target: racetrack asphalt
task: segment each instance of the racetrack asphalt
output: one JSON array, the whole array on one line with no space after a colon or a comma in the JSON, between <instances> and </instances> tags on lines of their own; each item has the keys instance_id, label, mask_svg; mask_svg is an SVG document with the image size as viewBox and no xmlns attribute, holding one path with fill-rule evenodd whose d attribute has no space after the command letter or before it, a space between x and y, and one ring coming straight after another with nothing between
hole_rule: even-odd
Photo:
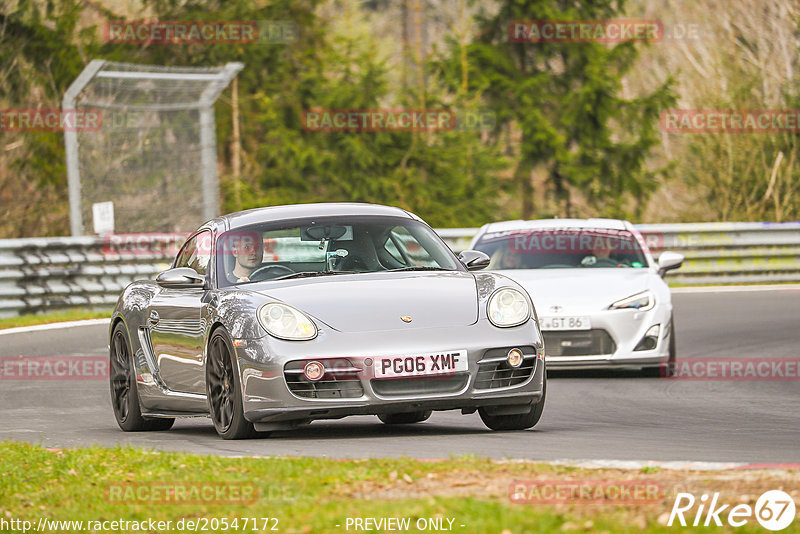
<instances>
[{"instance_id":1,"label":"racetrack asphalt","mask_svg":"<svg viewBox=\"0 0 800 534\"><path fill-rule=\"evenodd\" d=\"M540 460L631 460L764 463L800 462L800 381L756 380L717 381L646 378L622 372L550 373L545 412L539 424L532 430L517 432L493 432L484 427L477 414L463 416L458 412L437 412L425 423L400 427L385 426L372 416L357 416L334 421L319 421L290 432L275 432L268 438L228 442L217 437L209 418L179 419L171 431L151 433L123 433L116 425L111 408L107 380L20 380L0 376L0 439L25 441L53 447L133 445L157 449L226 455L262 456L287 455L338 457L395 457L442 458L463 455ZM755 357L762 358L796 358L800 355L800 288L787 288L716 292L676 292L674 296L678 359ZM56 356L107 356L107 326L96 324L0 335L0 358Z\"/></svg>"}]
</instances>

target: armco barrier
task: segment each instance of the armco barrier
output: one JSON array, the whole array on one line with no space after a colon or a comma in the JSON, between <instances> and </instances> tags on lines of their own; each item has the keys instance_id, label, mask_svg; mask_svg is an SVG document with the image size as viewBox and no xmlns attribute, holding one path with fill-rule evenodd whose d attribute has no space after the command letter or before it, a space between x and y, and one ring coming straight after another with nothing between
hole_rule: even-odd
<instances>
[{"instance_id":1,"label":"armco barrier","mask_svg":"<svg viewBox=\"0 0 800 534\"><path fill-rule=\"evenodd\" d=\"M684 254L686 259L681 269L668 273L668 280L674 284L737 284L779 282L800 282L800 222L783 223L706 223L637 225L655 255L664 250L670 250ZM464 250L478 230L473 228L436 230L456 250Z\"/></svg>"},{"instance_id":2,"label":"armco barrier","mask_svg":"<svg viewBox=\"0 0 800 534\"><path fill-rule=\"evenodd\" d=\"M63 238L33 238L0 240L0 318L50 309L62 309L78 307L112 307L124 286L135 280L149 278L168 267L172 260L172 254L125 255L109 254L101 238L88 236Z\"/></svg>"},{"instance_id":3,"label":"armco barrier","mask_svg":"<svg viewBox=\"0 0 800 534\"><path fill-rule=\"evenodd\" d=\"M0 240L0 316L74 307L111 307L122 289L133 280L152 277L170 264L174 255L174 246L162 252L122 254L107 250L102 239L97 237L37 238ZM657 253L667 249L685 254L686 260L681 269L671 272L668 278L671 283L692 284L728 284L800 281L800 222L787 223L708 223L641 225L637 226ZM476 232L475 228L436 230L456 252L465 249Z\"/></svg>"}]
</instances>

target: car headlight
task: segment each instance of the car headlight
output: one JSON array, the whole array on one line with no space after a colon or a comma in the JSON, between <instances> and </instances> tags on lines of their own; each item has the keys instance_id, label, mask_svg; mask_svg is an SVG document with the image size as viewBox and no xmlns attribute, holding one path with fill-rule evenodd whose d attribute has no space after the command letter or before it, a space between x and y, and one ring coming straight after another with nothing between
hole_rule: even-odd
<instances>
[{"instance_id":1,"label":"car headlight","mask_svg":"<svg viewBox=\"0 0 800 534\"><path fill-rule=\"evenodd\" d=\"M641 311L646 311L652 309L655 304L655 298L653 293L649 290L647 290L618 301L610 305L608 309L635 309Z\"/></svg>"},{"instance_id":2,"label":"car headlight","mask_svg":"<svg viewBox=\"0 0 800 534\"><path fill-rule=\"evenodd\" d=\"M270 303L261 307L258 312L258 319L267 332L275 337L288 340L307 340L312 339L317 336L317 330L316 326L310 318L298 310L292 307L282 303Z\"/></svg>"},{"instance_id":3,"label":"car headlight","mask_svg":"<svg viewBox=\"0 0 800 534\"><path fill-rule=\"evenodd\" d=\"M530 307L525 297L519 291L509 288L501 288L494 293L489 299L487 309L487 314L491 323L498 327L510 327L519 325L527 321L531 312Z\"/></svg>"}]
</instances>

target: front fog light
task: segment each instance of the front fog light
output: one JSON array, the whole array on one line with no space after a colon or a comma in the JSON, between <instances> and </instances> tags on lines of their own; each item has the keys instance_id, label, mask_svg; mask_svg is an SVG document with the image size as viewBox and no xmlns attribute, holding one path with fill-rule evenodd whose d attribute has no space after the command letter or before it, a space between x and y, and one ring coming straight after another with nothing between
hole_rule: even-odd
<instances>
[{"instance_id":1,"label":"front fog light","mask_svg":"<svg viewBox=\"0 0 800 534\"><path fill-rule=\"evenodd\" d=\"M316 361L312 361L305 365L303 373L306 378L311 381L316 381L321 379L325 373L325 369L322 363Z\"/></svg>"},{"instance_id":2,"label":"front fog light","mask_svg":"<svg viewBox=\"0 0 800 534\"><path fill-rule=\"evenodd\" d=\"M515 348L509 351L507 357L507 362L511 367L516 368L522 364L523 360L523 353L519 349Z\"/></svg>"},{"instance_id":3,"label":"front fog light","mask_svg":"<svg viewBox=\"0 0 800 534\"><path fill-rule=\"evenodd\" d=\"M652 350L656 348L658 341L660 330L660 325L654 325L648 329L645 335L635 348L634 351L639 351Z\"/></svg>"}]
</instances>

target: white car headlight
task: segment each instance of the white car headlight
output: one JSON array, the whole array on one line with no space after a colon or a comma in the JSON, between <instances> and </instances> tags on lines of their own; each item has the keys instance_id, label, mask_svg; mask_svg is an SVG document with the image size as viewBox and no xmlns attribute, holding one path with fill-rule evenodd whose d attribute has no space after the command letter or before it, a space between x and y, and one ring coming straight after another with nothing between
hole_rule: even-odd
<instances>
[{"instance_id":1,"label":"white car headlight","mask_svg":"<svg viewBox=\"0 0 800 534\"><path fill-rule=\"evenodd\" d=\"M258 320L267 332L275 337L288 340L308 340L317 337L317 330L316 326L310 318L298 310L285 304L279 303L270 303L261 307L258 312Z\"/></svg>"},{"instance_id":2,"label":"white car headlight","mask_svg":"<svg viewBox=\"0 0 800 534\"><path fill-rule=\"evenodd\" d=\"M653 308L655 304L655 298L653 293L649 290L647 290L618 301L610 305L608 309L635 309L641 311L647 311Z\"/></svg>"},{"instance_id":3,"label":"white car headlight","mask_svg":"<svg viewBox=\"0 0 800 534\"><path fill-rule=\"evenodd\" d=\"M528 320L531 312L530 307L525 297L517 290L510 288L501 288L494 293L489 299L487 307L487 314L491 323L498 327L510 327L520 325Z\"/></svg>"}]
</instances>

